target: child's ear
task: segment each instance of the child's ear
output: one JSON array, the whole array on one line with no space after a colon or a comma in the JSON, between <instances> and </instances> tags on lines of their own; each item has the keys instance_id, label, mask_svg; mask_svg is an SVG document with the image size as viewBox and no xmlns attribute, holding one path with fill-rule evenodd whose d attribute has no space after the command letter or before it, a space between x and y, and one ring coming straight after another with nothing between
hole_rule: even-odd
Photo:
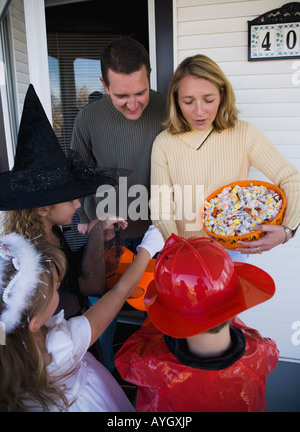
<instances>
[{"instance_id":1,"label":"child's ear","mask_svg":"<svg viewBox=\"0 0 300 432\"><path fill-rule=\"evenodd\" d=\"M30 321L28 326L29 330L33 333L37 332L40 328L40 326L39 321L37 316L34 316Z\"/></svg>"},{"instance_id":2,"label":"child's ear","mask_svg":"<svg viewBox=\"0 0 300 432\"><path fill-rule=\"evenodd\" d=\"M44 217L48 215L49 213L49 208L47 207L39 207L38 210L38 215L42 217Z\"/></svg>"}]
</instances>

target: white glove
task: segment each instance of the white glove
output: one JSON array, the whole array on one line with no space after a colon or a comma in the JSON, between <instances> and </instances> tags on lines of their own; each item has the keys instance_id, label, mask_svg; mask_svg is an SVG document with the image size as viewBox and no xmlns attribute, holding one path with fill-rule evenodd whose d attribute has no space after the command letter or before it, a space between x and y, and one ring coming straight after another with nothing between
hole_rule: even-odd
<instances>
[{"instance_id":1,"label":"white glove","mask_svg":"<svg viewBox=\"0 0 300 432\"><path fill-rule=\"evenodd\" d=\"M151 225L146 232L140 245L138 245L136 249L138 251L140 247L141 247L147 250L151 257L151 258L158 252L163 248L165 242L159 230L153 225Z\"/></svg>"}]
</instances>

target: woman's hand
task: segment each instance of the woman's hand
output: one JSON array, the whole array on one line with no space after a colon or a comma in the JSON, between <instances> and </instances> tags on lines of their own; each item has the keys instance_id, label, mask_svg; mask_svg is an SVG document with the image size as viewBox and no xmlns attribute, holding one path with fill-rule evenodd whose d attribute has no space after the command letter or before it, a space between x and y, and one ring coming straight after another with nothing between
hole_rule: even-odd
<instances>
[{"instance_id":1,"label":"woman's hand","mask_svg":"<svg viewBox=\"0 0 300 432\"><path fill-rule=\"evenodd\" d=\"M264 231L265 235L258 240L250 241L239 241L236 243L245 246L234 250L239 251L243 254L262 254L262 253L270 250L276 246L283 243L286 239L286 234L284 229L282 225L270 225L267 224L263 225L259 225L253 228L254 231Z\"/></svg>"}]
</instances>

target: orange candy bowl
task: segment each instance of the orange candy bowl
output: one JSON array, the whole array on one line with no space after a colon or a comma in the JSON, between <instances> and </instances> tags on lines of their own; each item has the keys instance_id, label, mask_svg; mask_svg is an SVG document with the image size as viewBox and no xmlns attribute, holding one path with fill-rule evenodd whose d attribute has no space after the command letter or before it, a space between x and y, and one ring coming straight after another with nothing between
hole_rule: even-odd
<instances>
[{"instance_id":1,"label":"orange candy bowl","mask_svg":"<svg viewBox=\"0 0 300 432\"><path fill-rule=\"evenodd\" d=\"M147 290L148 285L154 278L154 267L157 259L151 259L142 277L137 286L131 295L127 300L128 304L129 304L136 309L143 311L147 311L144 305L144 297ZM111 289L118 281L122 275L134 260L135 256L128 248L122 247L118 265L114 272L106 280L106 288Z\"/></svg>"},{"instance_id":2,"label":"orange candy bowl","mask_svg":"<svg viewBox=\"0 0 300 432\"><path fill-rule=\"evenodd\" d=\"M261 181L247 180L249 181L237 181L222 187L215 191L206 198L200 210L200 221L203 225L204 231L212 238L216 240L227 249L233 250L243 246L236 243L239 241L251 241L256 240L265 235L263 231L251 231L247 233L239 235L226 235L223 231L222 235L216 233L209 230L204 219L207 213L206 203L210 203L211 200L215 198L226 188L234 188L234 186L239 186L243 188L252 186L257 187L263 186L270 191L274 191L279 196L282 201L282 204L280 209L273 219L269 220L263 220L256 222L256 225L263 224L280 225L282 222L286 205L286 198L282 190L276 186L270 183ZM226 223L225 218L222 223ZM237 204L238 201L234 203Z\"/></svg>"}]
</instances>

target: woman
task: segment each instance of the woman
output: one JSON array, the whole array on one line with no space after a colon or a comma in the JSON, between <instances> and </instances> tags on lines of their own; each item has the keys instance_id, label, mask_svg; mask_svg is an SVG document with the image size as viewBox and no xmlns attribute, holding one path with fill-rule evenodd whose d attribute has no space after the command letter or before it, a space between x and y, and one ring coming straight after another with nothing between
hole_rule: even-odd
<instances>
[{"instance_id":1,"label":"woman","mask_svg":"<svg viewBox=\"0 0 300 432\"><path fill-rule=\"evenodd\" d=\"M159 228L165 239L174 233L187 238L191 236L207 236L198 221L199 209L204 199L215 190L230 183L248 179L251 165L255 167L283 190L287 198L287 205L283 225L261 225L256 229L265 231L266 235L256 241L248 242L238 242L242 248L235 249L245 254L261 253L289 240L294 234L300 222L300 172L288 162L256 127L238 118L234 91L229 81L216 63L205 55L195 55L184 60L178 67L172 79L168 96L168 117L165 123L167 129L158 135L153 145L151 167L151 216L154 224Z\"/></svg>"}]
</instances>

